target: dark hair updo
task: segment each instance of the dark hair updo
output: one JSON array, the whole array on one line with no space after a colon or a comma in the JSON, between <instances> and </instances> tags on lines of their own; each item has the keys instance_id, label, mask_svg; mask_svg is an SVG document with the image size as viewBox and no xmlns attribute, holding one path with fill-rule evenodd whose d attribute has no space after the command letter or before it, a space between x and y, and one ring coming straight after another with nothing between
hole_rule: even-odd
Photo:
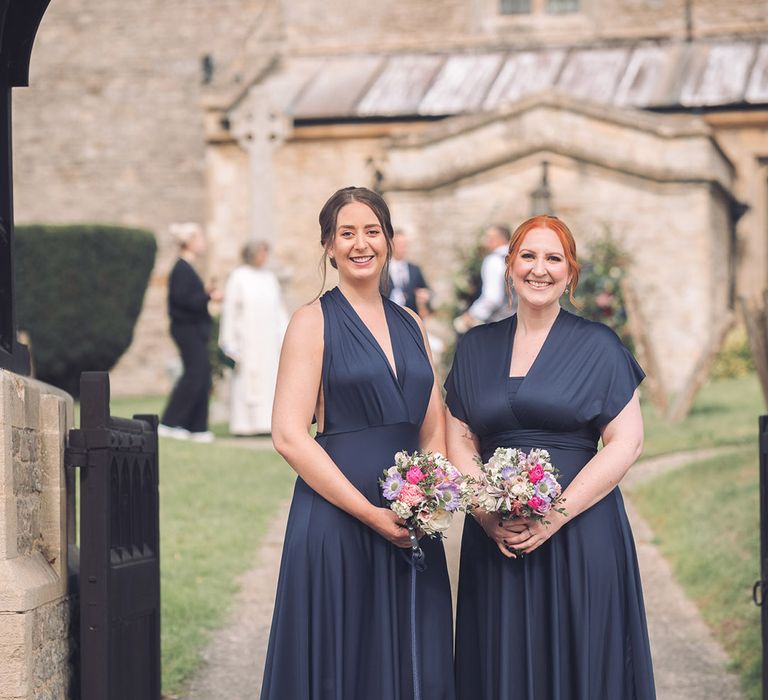
<instances>
[{"instance_id":1,"label":"dark hair updo","mask_svg":"<svg viewBox=\"0 0 768 700\"><path fill-rule=\"evenodd\" d=\"M336 191L326 202L319 213L320 235L320 242L324 249L320 264L323 280L323 289L326 281L326 263L335 238L338 214L343 207L350 203L357 202L364 204L371 209L379 221L385 236L387 247L387 263L382 271L382 282L386 281L388 276L388 266L392 251L392 241L394 233L389 209L382 196L367 188L350 186ZM331 266L337 268L335 260L331 258Z\"/></svg>"}]
</instances>

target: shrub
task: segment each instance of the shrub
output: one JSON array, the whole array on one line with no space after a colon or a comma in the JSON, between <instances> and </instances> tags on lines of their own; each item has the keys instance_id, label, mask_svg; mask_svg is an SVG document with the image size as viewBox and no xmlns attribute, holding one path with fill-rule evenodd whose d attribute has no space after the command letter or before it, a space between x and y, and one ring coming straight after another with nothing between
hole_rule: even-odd
<instances>
[{"instance_id":1,"label":"shrub","mask_svg":"<svg viewBox=\"0 0 768 700\"><path fill-rule=\"evenodd\" d=\"M79 378L82 371L111 369L130 344L155 257L156 240L150 231L96 224L62 226L40 225L20 226L16 228L15 253L18 326L29 334L32 359L36 376L77 396L79 392Z\"/></svg>"},{"instance_id":2,"label":"shrub","mask_svg":"<svg viewBox=\"0 0 768 700\"><path fill-rule=\"evenodd\" d=\"M627 328L627 319L622 290L622 282L628 270L630 263L629 257L612 238L610 232L606 230L604 236L591 242L581 257L582 267L575 297L579 307L575 308L571 305L567 294L563 298L563 307L585 318L602 322L612 328L627 346L632 350L633 344Z\"/></svg>"},{"instance_id":3,"label":"shrub","mask_svg":"<svg viewBox=\"0 0 768 700\"><path fill-rule=\"evenodd\" d=\"M714 379L739 378L755 371L755 367L748 341L744 325L738 325L729 332L715 361L710 377Z\"/></svg>"}]
</instances>

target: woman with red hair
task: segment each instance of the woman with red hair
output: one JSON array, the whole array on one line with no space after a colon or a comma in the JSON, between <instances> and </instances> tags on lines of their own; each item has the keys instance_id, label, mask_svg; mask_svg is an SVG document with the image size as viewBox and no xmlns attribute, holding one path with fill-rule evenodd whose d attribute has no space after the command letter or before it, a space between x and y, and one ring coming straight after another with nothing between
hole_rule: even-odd
<instances>
[{"instance_id":1,"label":"woman with red hair","mask_svg":"<svg viewBox=\"0 0 768 700\"><path fill-rule=\"evenodd\" d=\"M447 434L449 458L465 473L478 474L477 458L487 461L497 447L545 448L561 475L566 514L551 511L544 522L520 519L502 521L496 516L475 511L466 521L462 544L456 632L456 688L458 700L650 700L656 697L640 579L634 544L618 483L642 451L643 431L637 388L645 374L610 328L569 313L559 305L565 293L573 300L580 273L575 242L567 226L554 216L537 216L521 224L511 237L505 278L518 295L518 311L512 318L471 329L459 345L446 385L449 412Z\"/></svg>"}]
</instances>

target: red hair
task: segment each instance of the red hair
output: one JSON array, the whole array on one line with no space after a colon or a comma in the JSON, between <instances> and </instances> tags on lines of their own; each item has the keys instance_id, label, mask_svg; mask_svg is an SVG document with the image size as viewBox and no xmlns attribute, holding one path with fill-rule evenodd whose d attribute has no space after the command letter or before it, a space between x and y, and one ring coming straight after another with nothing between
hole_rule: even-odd
<instances>
[{"instance_id":1,"label":"red hair","mask_svg":"<svg viewBox=\"0 0 768 700\"><path fill-rule=\"evenodd\" d=\"M570 275L569 286L570 284L569 297L572 304L577 305L574 295L578 282L581 266L577 259L576 250L576 244L573 236L566 224L555 216L545 215L537 215L525 221L517 227L512 235L509 245L509 250L506 260L505 280L509 287L511 268L521 248L526 235L533 229L541 228L553 231L561 242Z\"/></svg>"}]
</instances>

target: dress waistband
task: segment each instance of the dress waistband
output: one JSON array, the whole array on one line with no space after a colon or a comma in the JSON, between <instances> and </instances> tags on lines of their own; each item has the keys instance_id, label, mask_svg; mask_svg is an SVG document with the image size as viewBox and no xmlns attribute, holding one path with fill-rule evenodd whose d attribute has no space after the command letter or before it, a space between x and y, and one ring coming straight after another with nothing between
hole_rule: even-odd
<instances>
[{"instance_id":1,"label":"dress waistband","mask_svg":"<svg viewBox=\"0 0 768 700\"><path fill-rule=\"evenodd\" d=\"M480 443L483 460L487 459L497 447L510 447L575 450L597 452L597 438L584 430L561 433L542 430L522 429L514 429L481 436Z\"/></svg>"},{"instance_id":2,"label":"dress waistband","mask_svg":"<svg viewBox=\"0 0 768 700\"><path fill-rule=\"evenodd\" d=\"M394 423L375 425L367 425L351 427L344 429L331 427L324 431L316 433L316 439L328 438L347 435L351 436L365 432L368 435L372 437L380 434L385 435L392 432L398 432L410 435L412 434L418 437L420 430L420 426L407 422Z\"/></svg>"}]
</instances>

